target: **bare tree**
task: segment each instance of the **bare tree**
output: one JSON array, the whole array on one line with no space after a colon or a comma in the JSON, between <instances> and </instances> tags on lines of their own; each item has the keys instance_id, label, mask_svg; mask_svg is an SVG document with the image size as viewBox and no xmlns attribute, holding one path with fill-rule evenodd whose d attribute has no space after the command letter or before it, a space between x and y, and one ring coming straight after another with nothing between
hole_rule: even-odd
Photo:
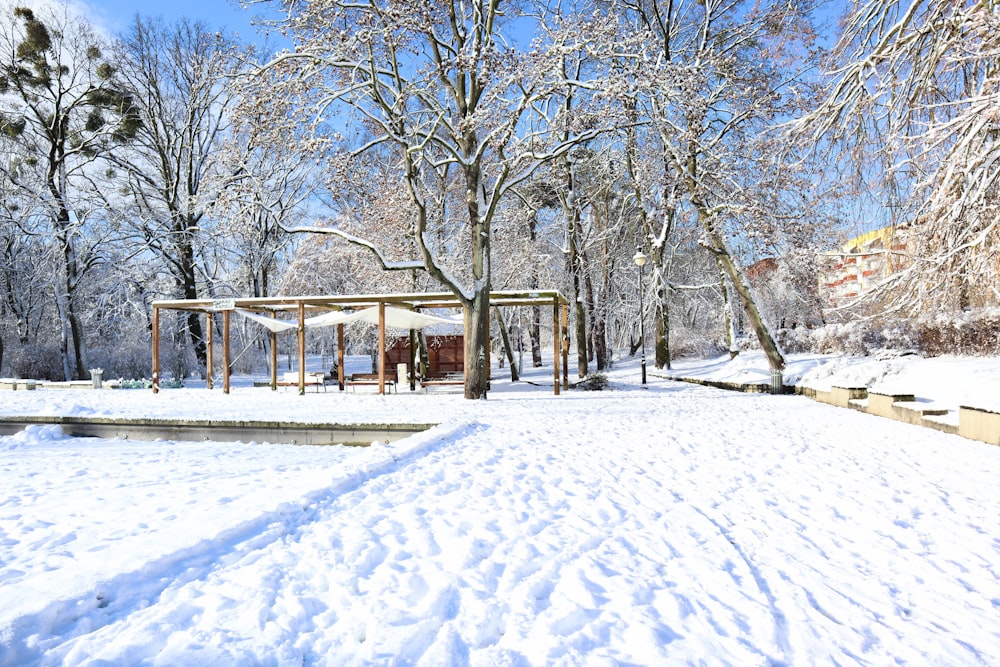
<instances>
[{"instance_id":1,"label":"bare tree","mask_svg":"<svg viewBox=\"0 0 1000 667\"><path fill-rule=\"evenodd\" d=\"M246 285L253 296L267 296L272 294L282 255L292 241L284 229L297 223L307 214L309 201L319 190L317 169L307 154L287 147L296 140L291 133L283 135L273 130L261 133L259 123L248 123L232 135L223 150L221 160L225 172L231 175L228 184L220 191L210 213L218 219L219 231L227 240L226 246L236 257L236 280Z\"/></svg>"},{"instance_id":2,"label":"bare tree","mask_svg":"<svg viewBox=\"0 0 1000 667\"><path fill-rule=\"evenodd\" d=\"M867 0L852 4L836 52L825 100L813 113L802 119L796 129L801 136L834 141L852 157L874 155L887 169L876 177L876 203L892 209L885 222L909 228L899 232L908 247L903 269L886 282L878 294L887 297L890 311L916 313L928 307L965 308L975 290L990 303L1000 301L996 262L1000 213L997 187L1000 176L1000 4L995 0Z\"/></svg>"},{"instance_id":3,"label":"bare tree","mask_svg":"<svg viewBox=\"0 0 1000 667\"><path fill-rule=\"evenodd\" d=\"M506 193L543 162L593 134L583 130L557 146L546 146L528 123L536 102L548 93L559 74L541 54L519 54L503 36L504 25L517 18L517 7L497 0L437 0L373 0L366 2L323 0L306 4L290 3L284 27L296 42L295 50L280 55L266 67L284 76L261 97L261 106L253 114L275 109L275 100L297 98L303 127L315 137L330 137L327 115L344 110L352 114L343 120L363 129L371 140L349 152L348 158L376 148L391 149L396 170L410 198L404 218L418 259L390 265L394 268L422 267L461 301L465 315L466 398L479 398L486 394L489 296L492 282L491 246L494 217ZM437 225L455 226L461 220L466 241L461 245L437 246ZM345 239L376 249L376 243L333 228L315 228L309 231L339 234ZM441 260L448 255L465 259L461 273L448 271ZM461 189L459 202L447 196L454 184Z\"/></svg>"},{"instance_id":4,"label":"bare tree","mask_svg":"<svg viewBox=\"0 0 1000 667\"><path fill-rule=\"evenodd\" d=\"M97 160L115 145L133 138L140 124L129 96L121 91L114 82L116 67L105 58L105 46L88 22L73 14L67 5L58 5L37 14L24 7L14 7L0 28L0 131L18 158L0 164L0 174L22 199L31 201L31 215L19 218L24 224L20 231L49 237L57 273L53 288L61 329L61 358L66 379L87 377L87 361L77 293L87 269L100 259L93 247L81 248L87 241L87 226L98 217L92 196Z\"/></svg>"},{"instance_id":5,"label":"bare tree","mask_svg":"<svg viewBox=\"0 0 1000 667\"><path fill-rule=\"evenodd\" d=\"M130 228L133 247L149 249L162 261L172 279L176 298L194 299L211 292L210 268L203 264L213 256L211 220L206 214L227 181L220 167L221 148L230 128L229 114L236 96L229 83L243 66L233 41L198 24L184 20L172 26L137 16L131 28L119 41L120 79L133 96L143 126L128 149L115 154L115 163L124 184L128 209L122 220ZM186 318L188 337L200 365L206 364L206 348L202 317L193 311Z\"/></svg>"},{"instance_id":6,"label":"bare tree","mask_svg":"<svg viewBox=\"0 0 1000 667\"><path fill-rule=\"evenodd\" d=\"M2 328L0 332L0 368L4 360L4 339L12 337L17 343L16 348L26 349L34 339L47 312L48 292L43 287L47 282L44 273L46 268L45 249L36 237L23 235L16 224L10 224L6 219L0 226L0 306ZM15 369L12 375L20 372Z\"/></svg>"},{"instance_id":7,"label":"bare tree","mask_svg":"<svg viewBox=\"0 0 1000 667\"><path fill-rule=\"evenodd\" d=\"M753 225L769 218L758 197L764 189L758 175L773 175L772 160L760 140L803 104L808 87L803 75L811 65L811 35L806 4L789 0L758 2L707 0L702 2L620 3L631 29L642 37L641 48L616 60L625 76L612 91L622 100L627 121L648 123L649 134L659 149L658 177L644 179L659 185L644 196L644 237L654 259L663 260L662 246L669 237L679 197L695 212L701 228L701 243L716 256L750 321L773 370L782 370L785 360L742 272L743 263L732 242L753 231Z\"/></svg>"},{"instance_id":8,"label":"bare tree","mask_svg":"<svg viewBox=\"0 0 1000 667\"><path fill-rule=\"evenodd\" d=\"M522 221L527 234L521 252L527 256L528 264L525 268L527 287L533 290L538 289L542 283L542 274L546 266L551 266L548 253L544 250L541 213L544 209L557 207L560 202L556 188L551 183L546 170L539 170L515 192L522 205ZM533 368L543 366L541 350L542 313L538 306L531 307L528 329Z\"/></svg>"}]
</instances>

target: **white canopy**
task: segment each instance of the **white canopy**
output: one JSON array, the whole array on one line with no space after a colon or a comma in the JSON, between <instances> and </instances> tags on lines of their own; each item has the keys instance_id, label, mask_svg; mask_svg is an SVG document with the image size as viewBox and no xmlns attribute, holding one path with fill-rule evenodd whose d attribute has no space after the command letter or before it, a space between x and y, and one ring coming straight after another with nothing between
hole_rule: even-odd
<instances>
[{"instance_id":1,"label":"white canopy","mask_svg":"<svg viewBox=\"0 0 1000 667\"><path fill-rule=\"evenodd\" d=\"M390 328L403 329L420 329L436 324L463 325L462 318L437 316L412 310L386 306L385 311L385 325ZM362 321L373 324L379 324L379 307L370 307L356 312L330 311L304 320L305 328L324 327L356 321ZM272 318L242 309L236 309L236 312L264 326L274 333L297 328L297 320Z\"/></svg>"},{"instance_id":2,"label":"white canopy","mask_svg":"<svg viewBox=\"0 0 1000 667\"><path fill-rule=\"evenodd\" d=\"M463 319L459 317L443 317L412 310L387 306L385 310L385 326L400 329L420 329L437 324L463 325ZM357 319L373 324L378 324L379 320L378 307L370 307L356 313Z\"/></svg>"},{"instance_id":3,"label":"white canopy","mask_svg":"<svg viewBox=\"0 0 1000 667\"><path fill-rule=\"evenodd\" d=\"M251 320L259 323L272 332L277 333L285 330L297 328L298 324L296 320L281 320L262 315L242 309L237 309L234 311Z\"/></svg>"},{"instance_id":4,"label":"white canopy","mask_svg":"<svg viewBox=\"0 0 1000 667\"><path fill-rule=\"evenodd\" d=\"M305 319L304 324L306 328L316 328L335 325L349 322L357 319L357 314L341 311L329 311L325 313Z\"/></svg>"}]
</instances>

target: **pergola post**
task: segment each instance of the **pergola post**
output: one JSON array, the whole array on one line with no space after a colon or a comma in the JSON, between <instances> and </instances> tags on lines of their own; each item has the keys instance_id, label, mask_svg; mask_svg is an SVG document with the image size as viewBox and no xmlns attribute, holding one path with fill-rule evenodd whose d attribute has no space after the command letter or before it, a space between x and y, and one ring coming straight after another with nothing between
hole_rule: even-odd
<instances>
[{"instance_id":1,"label":"pergola post","mask_svg":"<svg viewBox=\"0 0 1000 667\"><path fill-rule=\"evenodd\" d=\"M338 364L338 383L340 392L345 390L345 374L344 363L345 359L344 350L344 323L337 324L337 344L338 350L337 354Z\"/></svg>"},{"instance_id":2,"label":"pergola post","mask_svg":"<svg viewBox=\"0 0 1000 667\"><path fill-rule=\"evenodd\" d=\"M305 304L300 300L297 305L298 309L298 365L299 375L298 379L299 389L299 394L304 395L305 391L306 356L305 353Z\"/></svg>"},{"instance_id":3,"label":"pergola post","mask_svg":"<svg viewBox=\"0 0 1000 667\"><path fill-rule=\"evenodd\" d=\"M464 351L465 339L468 335L468 324L470 320L469 312L469 307L467 304L463 304L463 361L462 365L463 371L463 385L468 386L468 371L470 363L470 360L466 359L464 355Z\"/></svg>"},{"instance_id":4,"label":"pergola post","mask_svg":"<svg viewBox=\"0 0 1000 667\"><path fill-rule=\"evenodd\" d=\"M378 305L378 382L379 394L385 394L385 345L386 341L385 328L385 305L384 301L380 301Z\"/></svg>"},{"instance_id":5,"label":"pergola post","mask_svg":"<svg viewBox=\"0 0 1000 667\"><path fill-rule=\"evenodd\" d=\"M277 359L278 355L277 350L277 333L273 331L269 332L270 348L270 384L272 391L277 391Z\"/></svg>"},{"instance_id":6,"label":"pergola post","mask_svg":"<svg viewBox=\"0 0 1000 667\"><path fill-rule=\"evenodd\" d=\"M159 346L160 342L159 319L159 308L154 305L152 309L152 367L151 371L152 375L152 390L155 395L160 390L158 385L160 368L159 361Z\"/></svg>"},{"instance_id":7,"label":"pergola post","mask_svg":"<svg viewBox=\"0 0 1000 667\"><path fill-rule=\"evenodd\" d=\"M409 348L408 371L408 379L410 392L415 391L416 365L416 359L417 349L416 351L417 335L415 329L409 329Z\"/></svg>"},{"instance_id":8,"label":"pergola post","mask_svg":"<svg viewBox=\"0 0 1000 667\"><path fill-rule=\"evenodd\" d=\"M553 299L553 361L554 383L554 395L560 395L560 360L561 354L559 338L560 324L560 310L558 300Z\"/></svg>"},{"instance_id":9,"label":"pergola post","mask_svg":"<svg viewBox=\"0 0 1000 667\"><path fill-rule=\"evenodd\" d=\"M227 309L223 311L223 390L225 394L230 394L230 369L231 349L230 344L231 322L231 311Z\"/></svg>"},{"instance_id":10,"label":"pergola post","mask_svg":"<svg viewBox=\"0 0 1000 667\"><path fill-rule=\"evenodd\" d=\"M213 370L214 365L213 352L213 346L214 340L213 338L214 320L212 311L206 314L206 389L212 390L213 386Z\"/></svg>"}]
</instances>

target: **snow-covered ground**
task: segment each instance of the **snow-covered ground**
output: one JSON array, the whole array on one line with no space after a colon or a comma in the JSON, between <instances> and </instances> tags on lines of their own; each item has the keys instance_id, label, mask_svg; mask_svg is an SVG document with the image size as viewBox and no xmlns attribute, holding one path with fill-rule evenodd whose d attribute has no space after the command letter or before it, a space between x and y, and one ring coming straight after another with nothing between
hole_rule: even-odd
<instances>
[{"instance_id":1,"label":"snow-covered ground","mask_svg":"<svg viewBox=\"0 0 1000 667\"><path fill-rule=\"evenodd\" d=\"M211 665L996 664L1000 662L1000 448L795 397L734 393L651 377L643 389L635 362L620 363L609 373L613 389L552 396L548 368L530 375L537 385L496 381L487 401L466 401L457 392L298 394L237 386L229 396L217 389L8 391L0 395L0 414L437 423L440 425L409 439L364 448L66 438L57 427L35 427L0 440L0 664ZM960 401L948 387L955 376L987 370L975 380L976 391L996 394L996 360L941 360L927 397ZM678 363L678 370L748 382L761 359ZM788 374L811 375L812 381L859 373L864 362L815 358L794 360ZM932 360L882 360L881 382L927 372L884 369Z\"/></svg>"},{"instance_id":2,"label":"snow-covered ground","mask_svg":"<svg viewBox=\"0 0 1000 667\"><path fill-rule=\"evenodd\" d=\"M941 357L925 358L914 355L900 355L887 352L875 357L861 357L818 355L791 355L784 374L785 384L805 386L828 391L833 386L865 386L872 390L892 394L911 394L941 408L956 411L963 405L1000 412L1000 358ZM770 383L770 374L766 360L760 352L745 352L732 361L727 356L706 360L682 360L673 364L672 376L696 377L735 383Z\"/></svg>"}]
</instances>

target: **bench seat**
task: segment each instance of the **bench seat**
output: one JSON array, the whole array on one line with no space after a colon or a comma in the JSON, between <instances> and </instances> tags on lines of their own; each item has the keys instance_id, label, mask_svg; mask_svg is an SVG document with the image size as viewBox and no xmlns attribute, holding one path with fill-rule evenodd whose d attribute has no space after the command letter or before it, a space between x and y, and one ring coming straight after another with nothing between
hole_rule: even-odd
<instances>
[{"instance_id":1,"label":"bench seat","mask_svg":"<svg viewBox=\"0 0 1000 667\"><path fill-rule=\"evenodd\" d=\"M306 373L304 381L305 386L315 386L318 394L320 386L326 392L326 379L324 373ZM299 387L299 376L298 372L285 372L280 379L276 381L276 386L289 387Z\"/></svg>"},{"instance_id":2,"label":"bench seat","mask_svg":"<svg viewBox=\"0 0 1000 667\"><path fill-rule=\"evenodd\" d=\"M460 374L448 374L448 375L437 377L426 377L421 379L420 382L421 386L425 389L430 386L449 386L464 385L464 375Z\"/></svg>"},{"instance_id":3,"label":"bench seat","mask_svg":"<svg viewBox=\"0 0 1000 667\"><path fill-rule=\"evenodd\" d=\"M345 381L345 386L349 386L353 388L357 386L379 386L379 376L377 373L359 374L351 374ZM384 383L390 392L395 391L396 383L395 373L386 373Z\"/></svg>"}]
</instances>

